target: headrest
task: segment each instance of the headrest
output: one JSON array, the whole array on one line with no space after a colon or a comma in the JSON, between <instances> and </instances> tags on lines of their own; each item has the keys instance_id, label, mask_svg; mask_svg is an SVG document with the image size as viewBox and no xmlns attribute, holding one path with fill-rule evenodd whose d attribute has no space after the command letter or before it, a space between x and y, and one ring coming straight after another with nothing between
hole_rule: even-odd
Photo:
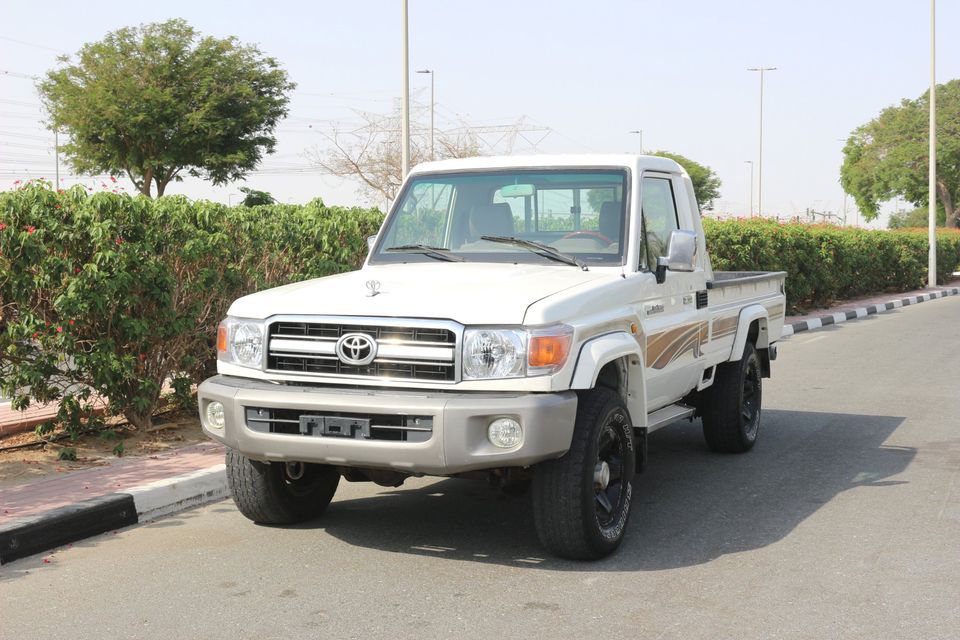
<instances>
[{"instance_id":1,"label":"headrest","mask_svg":"<svg viewBox=\"0 0 960 640\"><path fill-rule=\"evenodd\" d=\"M474 206L470 214L470 221L479 236L487 235L496 236L514 236L514 224L512 211L508 203L494 203Z\"/></svg>"},{"instance_id":2,"label":"headrest","mask_svg":"<svg viewBox=\"0 0 960 640\"><path fill-rule=\"evenodd\" d=\"M618 201L606 201L601 204L599 215L599 232L614 242L618 242L620 238L622 207L622 203Z\"/></svg>"}]
</instances>

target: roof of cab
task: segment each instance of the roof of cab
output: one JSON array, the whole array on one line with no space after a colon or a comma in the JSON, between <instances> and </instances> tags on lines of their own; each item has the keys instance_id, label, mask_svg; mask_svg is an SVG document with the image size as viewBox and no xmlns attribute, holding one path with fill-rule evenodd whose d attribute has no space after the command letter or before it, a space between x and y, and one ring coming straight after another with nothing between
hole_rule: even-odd
<instances>
[{"instance_id":1,"label":"roof of cab","mask_svg":"<svg viewBox=\"0 0 960 640\"><path fill-rule=\"evenodd\" d=\"M410 174L459 171L522 168L593 167L623 167L638 171L645 169L685 174L683 168L671 159L654 156L630 154L545 154L544 155L486 156L452 159L421 163L411 170Z\"/></svg>"}]
</instances>

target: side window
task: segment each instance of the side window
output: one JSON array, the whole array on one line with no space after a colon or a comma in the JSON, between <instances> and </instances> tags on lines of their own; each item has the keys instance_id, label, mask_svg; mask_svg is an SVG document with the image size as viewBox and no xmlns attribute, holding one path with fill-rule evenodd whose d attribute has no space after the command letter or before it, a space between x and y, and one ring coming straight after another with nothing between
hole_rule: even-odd
<instances>
[{"instance_id":1,"label":"side window","mask_svg":"<svg viewBox=\"0 0 960 640\"><path fill-rule=\"evenodd\" d=\"M646 256L641 263L651 268L657 257L665 255L671 232L679 228L677 212L671 181L667 178L644 177L642 181L642 190L641 194L645 236L643 246L646 251Z\"/></svg>"}]
</instances>

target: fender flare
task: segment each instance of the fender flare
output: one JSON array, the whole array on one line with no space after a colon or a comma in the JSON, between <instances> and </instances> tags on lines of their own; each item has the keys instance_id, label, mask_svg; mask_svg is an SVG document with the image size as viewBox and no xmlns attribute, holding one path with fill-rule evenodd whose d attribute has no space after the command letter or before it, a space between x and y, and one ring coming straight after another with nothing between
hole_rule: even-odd
<instances>
[{"instance_id":1,"label":"fender flare","mask_svg":"<svg viewBox=\"0 0 960 640\"><path fill-rule=\"evenodd\" d=\"M730 356L727 361L733 362L742 359L748 337L750 324L759 320L759 330L756 343L757 348L767 348L769 340L767 332L768 318L768 311L763 305L753 304L742 309L739 317L736 335Z\"/></svg>"},{"instance_id":2,"label":"fender flare","mask_svg":"<svg viewBox=\"0 0 960 640\"><path fill-rule=\"evenodd\" d=\"M591 389L595 386L601 369L610 362L622 357L633 355L642 361L642 355L640 347L634 337L625 332L617 332L590 339L582 346L578 355L570 388L574 390Z\"/></svg>"}]
</instances>

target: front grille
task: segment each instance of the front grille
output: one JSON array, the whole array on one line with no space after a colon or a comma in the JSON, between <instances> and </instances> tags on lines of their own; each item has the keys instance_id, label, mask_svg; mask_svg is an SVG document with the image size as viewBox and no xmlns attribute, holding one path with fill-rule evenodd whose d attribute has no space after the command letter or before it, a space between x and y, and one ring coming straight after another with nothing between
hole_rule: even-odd
<instances>
[{"instance_id":1,"label":"front grille","mask_svg":"<svg viewBox=\"0 0 960 640\"><path fill-rule=\"evenodd\" d=\"M246 426L257 432L307 436L405 442L426 442L432 437L433 417L383 414L362 414L338 412L312 412L308 410L245 407Z\"/></svg>"},{"instance_id":2,"label":"front grille","mask_svg":"<svg viewBox=\"0 0 960 640\"><path fill-rule=\"evenodd\" d=\"M267 370L322 376L368 377L426 381L452 382L456 380L456 332L444 327L400 326L323 322L281 321L271 322L268 329L268 347ZM340 337L351 333L360 333L371 337L377 344L377 356L370 364L357 366L343 362L336 354L336 344Z\"/></svg>"}]
</instances>

